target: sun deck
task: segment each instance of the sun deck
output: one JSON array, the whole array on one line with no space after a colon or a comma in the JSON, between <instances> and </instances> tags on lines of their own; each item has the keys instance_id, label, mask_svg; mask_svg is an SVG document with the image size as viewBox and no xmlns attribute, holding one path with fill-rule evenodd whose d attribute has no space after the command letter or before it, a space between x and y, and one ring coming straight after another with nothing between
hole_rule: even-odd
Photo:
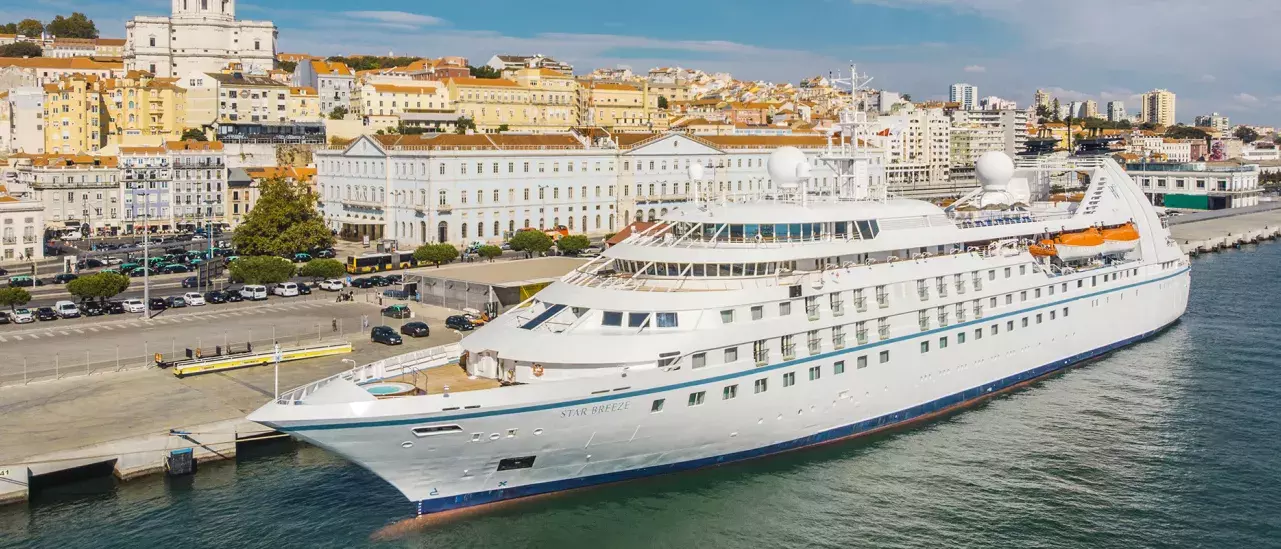
<instances>
[{"instance_id":1,"label":"sun deck","mask_svg":"<svg viewBox=\"0 0 1281 549\"><path fill-rule=\"evenodd\" d=\"M410 371L395 377L384 379L380 382L398 382L413 385L416 390L415 395L429 395L442 394L446 392L454 393L497 388L502 385L499 381L493 379L469 376L465 369L457 363L451 363L445 365L427 369Z\"/></svg>"}]
</instances>

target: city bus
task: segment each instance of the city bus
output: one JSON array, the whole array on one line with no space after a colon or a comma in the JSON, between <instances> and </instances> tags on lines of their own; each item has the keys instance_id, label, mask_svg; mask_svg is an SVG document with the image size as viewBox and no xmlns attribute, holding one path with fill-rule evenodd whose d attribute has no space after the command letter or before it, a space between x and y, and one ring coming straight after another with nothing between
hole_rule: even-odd
<instances>
[{"instance_id":1,"label":"city bus","mask_svg":"<svg viewBox=\"0 0 1281 549\"><path fill-rule=\"evenodd\" d=\"M346 269L348 273L353 274L369 273L397 269L404 269L416 267L420 264L414 257L412 251L396 251L391 253L375 253L358 256L351 256L347 257Z\"/></svg>"}]
</instances>

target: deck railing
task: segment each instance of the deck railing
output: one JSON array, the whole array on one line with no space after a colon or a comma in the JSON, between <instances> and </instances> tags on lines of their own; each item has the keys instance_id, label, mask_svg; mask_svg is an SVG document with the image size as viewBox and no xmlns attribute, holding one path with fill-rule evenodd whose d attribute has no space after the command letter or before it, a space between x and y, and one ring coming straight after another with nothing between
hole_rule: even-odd
<instances>
[{"instance_id":1,"label":"deck railing","mask_svg":"<svg viewBox=\"0 0 1281 549\"><path fill-rule=\"evenodd\" d=\"M335 380L343 379L360 384L396 377L401 375L444 364L461 356L462 349L460 343L451 343L383 359L366 364L282 393L277 399L277 404L288 405L305 404L306 398Z\"/></svg>"}]
</instances>

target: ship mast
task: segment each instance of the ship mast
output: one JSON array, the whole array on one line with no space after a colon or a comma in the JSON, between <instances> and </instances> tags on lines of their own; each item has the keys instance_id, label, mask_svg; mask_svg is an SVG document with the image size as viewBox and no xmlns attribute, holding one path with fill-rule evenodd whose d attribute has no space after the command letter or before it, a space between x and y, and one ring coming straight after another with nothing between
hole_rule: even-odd
<instances>
[{"instance_id":1,"label":"ship mast","mask_svg":"<svg viewBox=\"0 0 1281 549\"><path fill-rule=\"evenodd\" d=\"M835 175L835 187L828 190L833 200L866 200L885 201L889 195L884 170L884 159L880 151L869 144L872 136L871 125L867 113L856 107L855 101L868 90L867 86L874 78L857 72L856 64L851 63L848 78L835 77L831 81L834 87L849 86L850 102L840 110L838 121L829 132L827 150L818 156L818 160L830 167Z\"/></svg>"}]
</instances>

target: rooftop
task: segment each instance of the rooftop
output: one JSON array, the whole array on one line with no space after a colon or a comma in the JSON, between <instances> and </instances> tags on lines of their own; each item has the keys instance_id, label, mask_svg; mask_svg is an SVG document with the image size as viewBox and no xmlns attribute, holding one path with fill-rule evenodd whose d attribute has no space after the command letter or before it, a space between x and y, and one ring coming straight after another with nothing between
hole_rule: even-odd
<instances>
[{"instance_id":1,"label":"rooftop","mask_svg":"<svg viewBox=\"0 0 1281 549\"><path fill-rule=\"evenodd\" d=\"M587 263L585 259L562 257L546 257L529 260L466 264L462 264L438 268L429 267L411 270L412 274L426 277L450 279L480 284L505 285L520 282L543 280L558 278Z\"/></svg>"}]
</instances>

